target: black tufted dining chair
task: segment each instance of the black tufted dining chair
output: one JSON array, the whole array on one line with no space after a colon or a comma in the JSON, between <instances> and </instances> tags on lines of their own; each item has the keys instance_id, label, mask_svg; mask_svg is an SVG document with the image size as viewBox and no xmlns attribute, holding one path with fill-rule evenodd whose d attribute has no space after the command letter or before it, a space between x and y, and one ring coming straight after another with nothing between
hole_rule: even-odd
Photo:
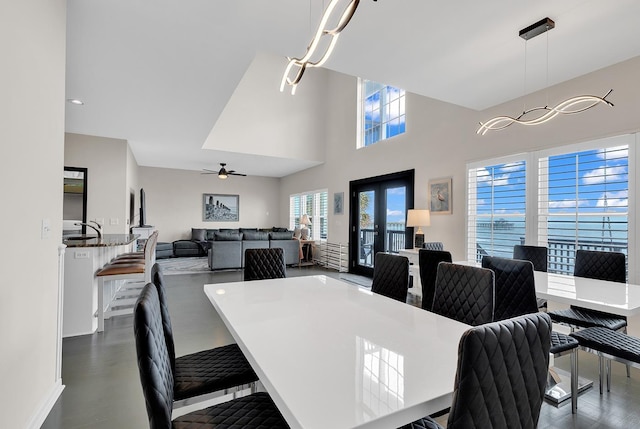
<instances>
[{"instance_id":1,"label":"black tufted dining chair","mask_svg":"<svg viewBox=\"0 0 640 429\"><path fill-rule=\"evenodd\" d=\"M432 312L474 326L494 321L495 289L494 273L490 270L471 266L442 262L438 266Z\"/></svg>"},{"instance_id":2,"label":"black tufted dining chair","mask_svg":"<svg viewBox=\"0 0 640 429\"><path fill-rule=\"evenodd\" d=\"M532 261L534 267L534 271L547 272L548 268L548 248L544 246L520 245L515 245L513 251L513 259ZM541 298L537 298L537 304L539 309L546 311L547 305L547 301Z\"/></svg>"},{"instance_id":3,"label":"black tufted dining chair","mask_svg":"<svg viewBox=\"0 0 640 429\"><path fill-rule=\"evenodd\" d=\"M430 311L433 305L433 301L434 295L438 264L441 262L452 262L452 256L450 252L437 250L419 249L419 268L422 291L422 308Z\"/></svg>"},{"instance_id":4,"label":"black tufted dining chair","mask_svg":"<svg viewBox=\"0 0 640 429\"><path fill-rule=\"evenodd\" d=\"M616 252L578 250L576 254L574 272L574 276L622 283L626 283L626 260L624 254ZM548 312L554 322L568 325L573 329L599 326L614 330L622 330L626 331L627 321L626 317L584 308L577 306L572 306L568 309L558 310Z\"/></svg>"},{"instance_id":5,"label":"black tufted dining chair","mask_svg":"<svg viewBox=\"0 0 640 429\"><path fill-rule=\"evenodd\" d=\"M535 313L475 327L464 333L459 344L457 373L455 379L453 400L448 418L447 429L511 429L515 428L534 429L537 425L544 396L548 369L551 322L546 313ZM425 417L403 427L400 429L443 429L440 425L429 417Z\"/></svg>"},{"instance_id":6,"label":"black tufted dining chair","mask_svg":"<svg viewBox=\"0 0 640 429\"><path fill-rule=\"evenodd\" d=\"M422 247L423 249L439 251L443 251L444 250L444 246L442 242L425 242Z\"/></svg>"},{"instance_id":7,"label":"black tufted dining chair","mask_svg":"<svg viewBox=\"0 0 640 429\"><path fill-rule=\"evenodd\" d=\"M138 367L149 420L150 429L193 429L242 427L247 429L270 428L285 428L289 427L267 393L256 393L226 402L181 416L172 421L172 406L174 398L174 380L171 368L171 362L165 339L159 298L156 286L151 283L146 284L136 302L134 309L134 330Z\"/></svg>"},{"instance_id":8,"label":"black tufted dining chair","mask_svg":"<svg viewBox=\"0 0 640 429\"><path fill-rule=\"evenodd\" d=\"M163 274L160 265L156 263L152 266L151 275L151 280L157 291L164 337L173 376L174 391L173 396L175 401L183 401L188 399L193 402L192 398L202 395L208 395L218 391L222 395L228 390L240 390L244 387L250 387L259 379L236 343L204 350L182 356L176 357L173 333L166 295Z\"/></svg>"},{"instance_id":9,"label":"black tufted dining chair","mask_svg":"<svg viewBox=\"0 0 640 429\"><path fill-rule=\"evenodd\" d=\"M574 269L574 276L622 283L626 283L626 258L623 253L585 250L577 250ZM572 330L593 327L600 327L627 332L627 317L571 305L568 309L556 310L549 312L553 322L569 326ZM627 377L630 377L630 365L626 366Z\"/></svg>"},{"instance_id":10,"label":"black tufted dining chair","mask_svg":"<svg viewBox=\"0 0 640 429\"><path fill-rule=\"evenodd\" d=\"M375 256L374 269L371 290L372 292L383 295L402 302L406 302L407 294L409 283L409 261L407 257L379 252Z\"/></svg>"},{"instance_id":11,"label":"black tufted dining chair","mask_svg":"<svg viewBox=\"0 0 640 429\"><path fill-rule=\"evenodd\" d=\"M284 256L284 252L282 248L256 248L245 250L245 256L244 279L245 281L282 278L286 278L286 266Z\"/></svg>"},{"instance_id":12,"label":"black tufted dining chair","mask_svg":"<svg viewBox=\"0 0 640 429\"><path fill-rule=\"evenodd\" d=\"M495 302L496 307L494 321L504 320L526 314L538 312L538 307L535 289L534 266L532 261L486 256L482 260L482 267L492 270L495 274L496 295ZM550 352L557 358L566 355L570 355L571 380L570 385L572 398L572 414L577 412L578 383L577 350L579 345L577 340L565 334L554 331L551 334Z\"/></svg>"}]
</instances>

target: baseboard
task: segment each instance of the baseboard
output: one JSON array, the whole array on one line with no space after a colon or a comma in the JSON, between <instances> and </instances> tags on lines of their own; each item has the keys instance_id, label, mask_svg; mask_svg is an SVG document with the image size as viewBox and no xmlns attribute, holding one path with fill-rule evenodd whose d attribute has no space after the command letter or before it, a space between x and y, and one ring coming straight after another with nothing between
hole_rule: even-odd
<instances>
[{"instance_id":1,"label":"baseboard","mask_svg":"<svg viewBox=\"0 0 640 429\"><path fill-rule=\"evenodd\" d=\"M32 416L26 427L29 429L40 429L65 387L60 378L54 385L49 393L38 408L36 413Z\"/></svg>"}]
</instances>

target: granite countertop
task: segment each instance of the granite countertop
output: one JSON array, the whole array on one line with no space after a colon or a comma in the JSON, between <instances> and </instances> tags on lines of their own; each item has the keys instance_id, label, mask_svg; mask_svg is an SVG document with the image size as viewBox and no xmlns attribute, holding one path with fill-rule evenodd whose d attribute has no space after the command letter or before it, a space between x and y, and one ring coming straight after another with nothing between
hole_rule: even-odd
<instances>
[{"instance_id":1,"label":"granite countertop","mask_svg":"<svg viewBox=\"0 0 640 429\"><path fill-rule=\"evenodd\" d=\"M86 235L76 234L68 237L63 237L63 243L70 247L102 247L126 245L129 244L139 237L139 234L104 234L100 239L95 235ZM71 237L75 239L68 239Z\"/></svg>"}]
</instances>

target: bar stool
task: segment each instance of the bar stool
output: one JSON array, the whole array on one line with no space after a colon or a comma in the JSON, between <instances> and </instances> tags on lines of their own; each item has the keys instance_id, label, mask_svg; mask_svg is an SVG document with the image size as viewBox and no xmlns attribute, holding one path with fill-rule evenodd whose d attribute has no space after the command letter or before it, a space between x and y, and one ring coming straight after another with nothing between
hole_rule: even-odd
<instances>
[{"instance_id":1,"label":"bar stool","mask_svg":"<svg viewBox=\"0 0 640 429\"><path fill-rule=\"evenodd\" d=\"M155 262L155 250L158 234L156 230L149 238L144 245L144 260L123 260L110 262L95 274L98 279L98 332L104 332L104 320L114 316L132 314L138 292L145 283L151 281L151 268ZM137 283L138 287L131 291L124 286L129 283ZM107 287L106 282L123 282L118 286ZM126 299L127 294L135 296ZM109 295L105 300L105 294Z\"/></svg>"}]
</instances>

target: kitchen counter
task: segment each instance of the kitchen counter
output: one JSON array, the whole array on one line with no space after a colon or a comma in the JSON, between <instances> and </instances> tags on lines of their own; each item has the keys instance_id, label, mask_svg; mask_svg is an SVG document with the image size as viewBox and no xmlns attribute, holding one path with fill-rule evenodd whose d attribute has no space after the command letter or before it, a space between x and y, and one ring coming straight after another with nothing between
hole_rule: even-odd
<instances>
[{"instance_id":1,"label":"kitchen counter","mask_svg":"<svg viewBox=\"0 0 640 429\"><path fill-rule=\"evenodd\" d=\"M135 250L136 240L139 234L104 234L100 239L95 235L85 235L75 234L63 237L63 243L68 246L65 253L64 268L63 333L63 337L90 334L96 331L97 327L98 293L98 280L95 273L119 254Z\"/></svg>"},{"instance_id":2,"label":"kitchen counter","mask_svg":"<svg viewBox=\"0 0 640 429\"><path fill-rule=\"evenodd\" d=\"M63 237L63 243L69 247L75 248L82 247L97 247L120 246L127 245L131 243L139 237L139 234L105 234L99 238L95 235L80 235L76 234L67 237Z\"/></svg>"}]
</instances>

